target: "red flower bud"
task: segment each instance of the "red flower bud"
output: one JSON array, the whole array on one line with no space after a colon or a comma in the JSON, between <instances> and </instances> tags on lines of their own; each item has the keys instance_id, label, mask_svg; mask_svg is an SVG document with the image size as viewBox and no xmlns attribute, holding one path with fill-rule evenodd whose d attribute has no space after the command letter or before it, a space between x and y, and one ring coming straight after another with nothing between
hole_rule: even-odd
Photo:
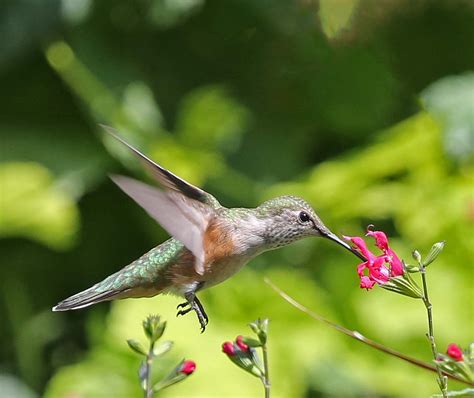
<instances>
[{"instance_id":1,"label":"red flower bud","mask_svg":"<svg viewBox=\"0 0 474 398\"><path fill-rule=\"evenodd\" d=\"M194 361L190 360L185 360L182 365L178 371L183 374L188 375L192 374L195 370L196 368L196 364Z\"/></svg>"},{"instance_id":2,"label":"red flower bud","mask_svg":"<svg viewBox=\"0 0 474 398\"><path fill-rule=\"evenodd\" d=\"M222 345L222 351L229 356L234 356L235 354L235 350L234 346L232 342L224 342Z\"/></svg>"},{"instance_id":3,"label":"red flower bud","mask_svg":"<svg viewBox=\"0 0 474 398\"><path fill-rule=\"evenodd\" d=\"M247 352L249 347L248 346L248 345L243 342L243 336L239 335L236 339L236 343L237 345L242 351Z\"/></svg>"},{"instance_id":4,"label":"red flower bud","mask_svg":"<svg viewBox=\"0 0 474 398\"><path fill-rule=\"evenodd\" d=\"M450 357L456 361L463 361L463 353L460 347L457 345L453 343L451 344L449 344L447 349L447 353Z\"/></svg>"}]
</instances>

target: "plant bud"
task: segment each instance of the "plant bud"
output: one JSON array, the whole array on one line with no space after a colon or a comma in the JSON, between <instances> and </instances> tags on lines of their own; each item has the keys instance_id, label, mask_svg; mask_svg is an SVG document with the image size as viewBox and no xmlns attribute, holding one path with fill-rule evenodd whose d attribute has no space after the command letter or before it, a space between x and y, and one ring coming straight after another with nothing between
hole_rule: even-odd
<instances>
[{"instance_id":1,"label":"plant bud","mask_svg":"<svg viewBox=\"0 0 474 398\"><path fill-rule=\"evenodd\" d=\"M414 250L412 253L412 255L413 259L419 263L420 265L422 260L422 259L421 255L418 250Z\"/></svg>"},{"instance_id":2,"label":"plant bud","mask_svg":"<svg viewBox=\"0 0 474 398\"><path fill-rule=\"evenodd\" d=\"M438 256L442 251L443 250L445 245L445 241L441 241L434 244L431 249L424 262L423 265L425 267L432 263Z\"/></svg>"}]
</instances>

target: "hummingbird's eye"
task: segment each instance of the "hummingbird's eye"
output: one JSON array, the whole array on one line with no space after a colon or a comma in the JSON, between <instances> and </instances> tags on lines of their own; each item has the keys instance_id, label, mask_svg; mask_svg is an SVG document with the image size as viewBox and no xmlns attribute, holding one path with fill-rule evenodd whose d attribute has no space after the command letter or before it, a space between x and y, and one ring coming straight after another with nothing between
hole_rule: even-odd
<instances>
[{"instance_id":1,"label":"hummingbird's eye","mask_svg":"<svg viewBox=\"0 0 474 398\"><path fill-rule=\"evenodd\" d=\"M301 222L306 222L310 221L310 216L305 212L303 211L299 213L299 218Z\"/></svg>"}]
</instances>

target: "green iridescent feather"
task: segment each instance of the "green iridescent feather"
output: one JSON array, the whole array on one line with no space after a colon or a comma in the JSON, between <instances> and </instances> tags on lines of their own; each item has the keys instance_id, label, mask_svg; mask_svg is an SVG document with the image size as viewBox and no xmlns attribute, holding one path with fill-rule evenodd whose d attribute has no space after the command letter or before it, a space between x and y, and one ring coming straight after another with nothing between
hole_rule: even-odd
<instances>
[{"instance_id":1,"label":"green iridescent feather","mask_svg":"<svg viewBox=\"0 0 474 398\"><path fill-rule=\"evenodd\" d=\"M54 309L56 311L61 311L88 306L100 301L111 299L116 297L127 291L139 286L144 288L156 286L162 279L167 268L178 261L180 257L186 250L183 244L174 238L171 238L160 245L154 248L127 266L86 290L70 297L59 303Z\"/></svg>"}]
</instances>

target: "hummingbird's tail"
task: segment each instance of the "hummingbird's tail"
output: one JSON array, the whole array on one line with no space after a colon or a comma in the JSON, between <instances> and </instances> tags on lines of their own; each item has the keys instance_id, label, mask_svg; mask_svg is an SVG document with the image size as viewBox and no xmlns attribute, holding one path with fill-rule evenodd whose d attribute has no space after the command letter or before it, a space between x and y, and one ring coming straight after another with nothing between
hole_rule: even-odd
<instances>
[{"instance_id":1,"label":"hummingbird's tail","mask_svg":"<svg viewBox=\"0 0 474 398\"><path fill-rule=\"evenodd\" d=\"M76 294L65 299L52 308L52 311L63 311L74 310L86 307L104 301L112 300L113 299L118 298L124 293L124 290L105 290L100 291L97 285L95 285L90 288Z\"/></svg>"}]
</instances>

